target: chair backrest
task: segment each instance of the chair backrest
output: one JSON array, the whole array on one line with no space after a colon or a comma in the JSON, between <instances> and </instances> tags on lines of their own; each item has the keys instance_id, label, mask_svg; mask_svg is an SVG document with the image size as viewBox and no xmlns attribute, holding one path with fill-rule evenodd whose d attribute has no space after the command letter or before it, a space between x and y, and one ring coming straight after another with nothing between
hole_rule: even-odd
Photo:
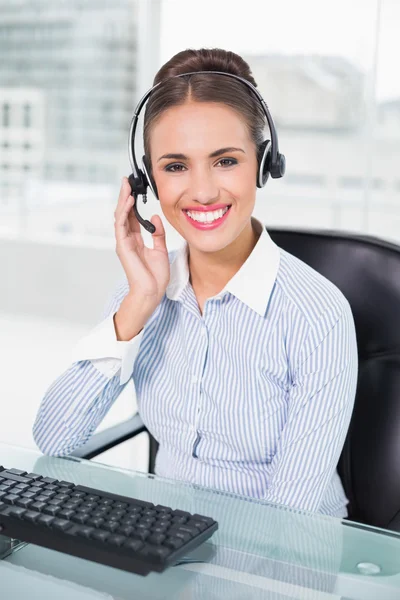
<instances>
[{"instance_id":1,"label":"chair backrest","mask_svg":"<svg viewBox=\"0 0 400 600\"><path fill-rule=\"evenodd\" d=\"M355 321L359 359L359 372L354 411L338 468L349 502L349 518L356 521L400 531L400 247L376 238L333 231L313 231L285 230L267 227L271 237L279 246L302 260L335 284L343 293L350 303Z\"/></svg>"}]
</instances>

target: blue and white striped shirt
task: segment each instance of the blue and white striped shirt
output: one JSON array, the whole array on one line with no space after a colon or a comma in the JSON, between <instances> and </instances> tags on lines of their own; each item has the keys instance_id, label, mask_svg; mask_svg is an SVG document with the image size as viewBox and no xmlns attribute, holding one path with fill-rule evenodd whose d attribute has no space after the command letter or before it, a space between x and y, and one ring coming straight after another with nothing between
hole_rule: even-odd
<instances>
[{"instance_id":1,"label":"blue and white striped shirt","mask_svg":"<svg viewBox=\"0 0 400 600\"><path fill-rule=\"evenodd\" d=\"M262 223L253 218L253 225L259 229L260 236L250 256L221 292L206 300L202 316L189 277L186 241L179 250L170 252L171 278L164 297L138 336L127 342L116 341L113 318L129 288L126 279L117 289L106 311L104 320L76 346L73 365L51 385L42 401L34 426L35 442L45 454L66 455L87 441L131 377L135 386L139 412L146 427L160 444L155 467L156 474L233 492L305 510L342 517L347 515L347 500L336 468L350 422L355 396L358 365L355 327L349 303L337 287L306 264L274 244Z\"/></svg>"}]
</instances>

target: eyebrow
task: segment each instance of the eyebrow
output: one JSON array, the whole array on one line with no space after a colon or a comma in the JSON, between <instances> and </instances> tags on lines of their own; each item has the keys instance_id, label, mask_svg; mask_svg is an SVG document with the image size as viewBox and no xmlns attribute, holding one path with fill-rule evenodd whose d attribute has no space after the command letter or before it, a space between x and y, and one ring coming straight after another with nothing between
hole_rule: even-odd
<instances>
[{"instance_id":1,"label":"eyebrow","mask_svg":"<svg viewBox=\"0 0 400 600\"><path fill-rule=\"evenodd\" d=\"M228 152L233 152L237 151L245 153L243 149L235 147L226 147L217 150L209 154L209 158L213 158ZM163 159L168 159L185 160L189 158L181 153L168 153L170 154L165 154L160 157L157 162Z\"/></svg>"}]
</instances>

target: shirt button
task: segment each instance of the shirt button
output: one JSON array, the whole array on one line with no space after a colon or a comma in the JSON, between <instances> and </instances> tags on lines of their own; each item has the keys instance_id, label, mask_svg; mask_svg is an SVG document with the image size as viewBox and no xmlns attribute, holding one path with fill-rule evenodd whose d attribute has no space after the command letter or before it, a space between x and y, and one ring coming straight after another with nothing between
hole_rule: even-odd
<instances>
[{"instance_id":1,"label":"shirt button","mask_svg":"<svg viewBox=\"0 0 400 600\"><path fill-rule=\"evenodd\" d=\"M192 383L194 384L198 382L198 377L196 375L192 375Z\"/></svg>"}]
</instances>

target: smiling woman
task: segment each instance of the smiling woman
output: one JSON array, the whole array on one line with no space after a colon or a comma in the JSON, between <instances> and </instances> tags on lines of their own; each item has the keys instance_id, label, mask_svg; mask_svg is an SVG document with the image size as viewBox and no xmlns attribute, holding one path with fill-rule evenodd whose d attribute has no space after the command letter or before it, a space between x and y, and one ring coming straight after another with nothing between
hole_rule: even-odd
<instances>
[{"instance_id":1,"label":"smiling woman","mask_svg":"<svg viewBox=\"0 0 400 600\"><path fill-rule=\"evenodd\" d=\"M219 49L181 51L161 68L147 97L144 128L144 173L137 171L123 180L115 214L116 250L126 276L105 310L103 321L77 344L71 367L52 384L43 399L34 427L35 440L44 453L60 455L70 453L89 438L131 377L135 385L138 406L143 422L159 444L155 470L157 474L267 500L271 502L342 517L347 515L347 500L336 467L344 443L353 408L357 378L357 346L353 319L348 301L333 284L272 241L263 223L253 217L257 187L284 173L284 158L279 153L275 129L247 64L239 55ZM168 221L185 239L180 250L168 253L163 224L159 216L153 214L153 248L145 247L135 210L138 194L144 194L150 184ZM264 140L265 118L270 126L271 142Z\"/></svg>"}]
</instances>

